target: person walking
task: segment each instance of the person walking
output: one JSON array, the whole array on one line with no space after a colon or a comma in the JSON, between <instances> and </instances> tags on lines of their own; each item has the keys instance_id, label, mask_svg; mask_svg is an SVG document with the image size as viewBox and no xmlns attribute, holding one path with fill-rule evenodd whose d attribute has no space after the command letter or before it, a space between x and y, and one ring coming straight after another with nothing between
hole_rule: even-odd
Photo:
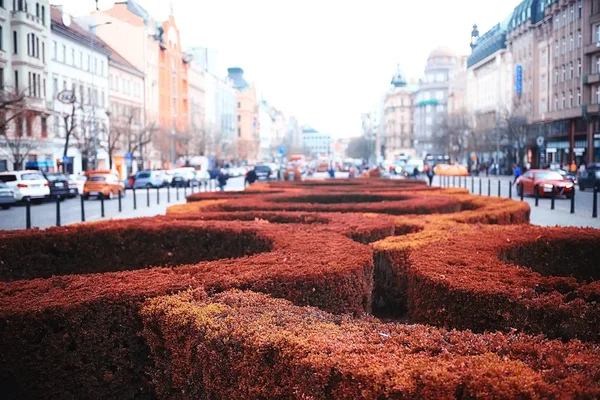
<instances>
[{"instance_id":1,"label":"person walking","mask_svg":"<svg viewBox=\"0 0 600 400\"><path fill-rule=\"evenodd\" d=\"M225 187L229 178L224 169L221 169L218 176L217 175L217 179L219 186L220 190L223 191L225 190Z\"/></svg>"},{"instance_id":2,"label":"person walking","mask_svg":"<svg viewBox=\"0 0 600 400\"><path fill-rule=\"evenodd\" d=\"M434 173L433 169L430 165L426 165L425 168L426 175L429 181L429 185L432 186L433 182Z\"/></svg>"},{"instance_id":3,"label":"person walking","mask_svg":"<svg viewBox=\"0 0 600 400\"><path fill-rule=\"evenodd\" d=\"M514 180L513 184L516 184L517 180L520 176L521 174L521 170L519 166L520 165L516 165L514 171Z\"/></svg>"},{"instance_id":4,"label":"person walking","mask_svg":"<svg viewBox=\"0 0 600 400\"><path fill-rule=\"evenodd\" d=\"M255 170L253 169L255 168L251 168L247 173L245 179L245 183L249 186L256 182L258 178Z\"/></svg>"}]
</instances>

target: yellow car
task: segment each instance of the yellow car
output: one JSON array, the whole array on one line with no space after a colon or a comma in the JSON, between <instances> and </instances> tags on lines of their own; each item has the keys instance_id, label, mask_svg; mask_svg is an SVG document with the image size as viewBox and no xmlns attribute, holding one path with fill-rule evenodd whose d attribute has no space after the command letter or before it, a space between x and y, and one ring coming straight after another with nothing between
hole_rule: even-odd
<instances>
[{"instance_id":1,"label":"yellow car","mask_svg":"<svg viewBox=\"0 0 600 400\"><path fill-rule=\"evenodd\" d=\"M83 198L87 200L91 197L110 199L117 197L120 193L123 197L125 194L125 189L124 184L120 182L117 175L110 171L90 171L86 173L87 179L84 185L83 194Z\"/></svg>"}]
</instances>

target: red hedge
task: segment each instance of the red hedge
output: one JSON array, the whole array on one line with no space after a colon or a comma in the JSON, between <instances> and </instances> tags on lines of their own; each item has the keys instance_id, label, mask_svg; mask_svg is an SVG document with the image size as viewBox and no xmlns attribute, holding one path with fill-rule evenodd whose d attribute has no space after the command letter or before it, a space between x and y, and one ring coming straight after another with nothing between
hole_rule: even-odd
<instances>
[{"instance_id":1,"label":"red hedge","mask_svg":"<svg viewBox=\"0 0 600 400\"><path fill-rule=\"evenodd\" d=\"M76 225L59 228L14 232L0 232L0 280L5 281L62 275L120 271L138 269L158 265L162 266L188 264L201 261L240 257L270 250L271 243L257 236L255 231L234 226L192 225L179 221L162 222L158 219L136 219L134 220L118 220L94 224Z\"/></svg>"},{"instance_id":2,"label":"red hedge","mask_svg":"<svg viewBox=\"0 0 600 400\"><path fill-rule=\"evenodd\" d=\"M271 243L271 251L244 258L205 262L174 268L155 268L113 273L62 276L45 279L24 280L0 284L0 393L12 392L19 398L58 397L91 398L120 398L151 397L152 389L145 373L149 361L147 347L138 335L142 324L137 310L144 299L192 288L203 288L210 292L217 292L231 288L251 289L286 298L300 305L312 305L337 313L361 314L370 310L373 268L372 253L369 248L342 236L305 227L301 230L276 224L231 222L192 222L170 221L180 228L226 230L237 232L254 231L260 243ZM109 229L102 224L90 225L88 229ZM69 228L58 228L52 232L58 235ZM28 232L18 232L12 236L29 236ZM103 246L104 242L94 241L90 246ZM29 250L35 249L37 244L30 240ZM144 221L126 221L133 226ZM157 222L157 226L167 226L167 222ZM123 228L124 221L114 233Z\"/></svg>"},{"instance_id":3,"label":"red hedge","mask_svg":"<svg viewBox=\"0 0 600 400\"><path fill-rule=\"evenodd\" d=\"M445 398L598 398L600 394L600 349L576 341L563 343L520 334L489 334L479 335L415 325L382 324L373 319L354 320L328 314L316 309L295 307L286 301L272 299L264 295L234 291L217 295L210 301L201 293L196 297L191 293L148 300L143 309L144 335L150 346L155 365L152 371L158 397L184 399L217 398L231 399L262 398L284 399L295 398L326 399Z\"/></svg>"},{"instance_id":4,"label":"red hedge","mask_svg":"<svg viewBox=\"0 0 600 400\"><path fill-rule=\"evenodd\" d=\"M462 230L459 235L446 235L440 240L411 252L409 258L390 260L398 272L405 275L407 282L406 294L409 319L413 321L460 329L471 329L475 331L520 329L534 334L543 333L549 337L566 339L575 338L600 342L600 293L598 261L600 257L600 231L591 229L563 228L544 228L524 226L477 226Z\"/></svg>"}]
</instances>

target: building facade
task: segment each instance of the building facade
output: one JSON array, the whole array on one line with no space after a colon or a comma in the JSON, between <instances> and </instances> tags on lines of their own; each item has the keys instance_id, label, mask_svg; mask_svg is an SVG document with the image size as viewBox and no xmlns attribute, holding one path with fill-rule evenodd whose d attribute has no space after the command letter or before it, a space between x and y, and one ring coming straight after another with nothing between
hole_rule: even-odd
<instances>
[{"instance_id":1,"label":"building facade","mask_svg":"<svg viewBox=\"0 0 600 400\"><path fill-rule=\"evenodd\" d=\"M314 158L325 157L330 156L331 152L332 139L330 135L321 133L310 126L305 125L302 129L302 138L304 153Z\"/></svg>"},{"instance_id":2,"label":"building facade","mask_svg":"<svg viewBox=\"0 0 600 400\"><path fill-rule=\"evenodd\" d=\"M228 77L233 82L233 86L236 91L237 109L237 159L253 163L259 160L260 135L258 117L259 105L256 93L256 89L254 85L247 82L244 77L244 70L238 67L228 68Z\"/></svg>"},{"instance_id":3,"label":"building facade","mask_svg":"<svg viewBox=\"0 0 600 400\"><path fill-rule=\"evenodd\" d=\"M385 158L390 159L394 159L401 156L414 156L413 111L413 94L407 86L407 83L398 66L397 70L391 81L391 88L386 94L384 102L385 134L382 141L385 147Z\"/></svg>"},{"instance_id":4,"label":"building facade","mask_svg":"<svg viewBox=\"0 0 600 400\"><path fill-rule=\"evenodd\" d=\"M274 109L266 100L262 99L259 103L259 142L259 160L267 162L270 162L272 157L271 148L271 141L274 134L275 127L274 124Z\"/></svg>"},{"instance_id":5,"label":"building facade","mask_svg":"<svg viewBox=\"0 0 600 400\"><path fill-rule=\"evenodd\" d=\"M50 80L50 91L52 98L53 134L55 145L54 157L60 165L65 172L76 173L91 169L109 169L112 163L108 153L108 136L110 132L109 107L109 84L108 86L110 48L93 34L94 30L102 27L85 26L72 20L68 14L62 12L61 8L51 7L51 24L50 66L49 70ZM70 93L74 102L66 102L58 97L61 92Z\"/></svg>"},{"instance_id":6,"label":"building facade","mask_svg":"<svg viewBox=\"0 0 600 400\"><path fill-rule=\"evenodd\" d=\"M439 47L431 52L428 58L424 76L419 82L418 90L415 95L414 119L414 146L418 157L424 158L425 155L442 151L437 147L434 133L445 117L447 110L447 102L450 76L457 63L457 56L454 51L446 47Z\"/></svg>"},{"instance_id":7,"label":"building facade","mask_svg":"<svg viewBox=\"0 0 600 400\"><path fill-rule=\"evenodd\" d=\"M4 102L20 100L8 112L0 114L0 171L27 168L39 168L56 169L55 150L53 138L48 126L51 112L52 94L48 92L49 66L49 50L51 33L50 8L48 1L22 1L5 1L0 9L0 50L0 84Z\"/></svg>"},{"instance_id":8,"label":"building facade","mask_svg":"<svg viewBox=\"0 0 600 400\"><path fill-rule=\"evenodd\" d=\"M202 155L206 155L207 151L208 143L207 133L204 124L206 110L205 109L205 72L201 64L200 65L193 57L189 64L188 74L189 82L189 128L191 137L190 146L190 150L194 156Z\"/></svg>"}]
</instances>

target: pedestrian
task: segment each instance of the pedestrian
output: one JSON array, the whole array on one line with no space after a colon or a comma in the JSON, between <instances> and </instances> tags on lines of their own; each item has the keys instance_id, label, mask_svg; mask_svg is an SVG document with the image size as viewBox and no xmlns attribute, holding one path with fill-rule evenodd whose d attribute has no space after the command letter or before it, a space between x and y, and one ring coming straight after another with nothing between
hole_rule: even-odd
<instances>
[{"instance_id":1,"label":"pedestrian","mask_svg":"<svg viewBox=\"0 0 600 400\"><path fill-rule=\"evenodd\" d=\"M429 185L432 186L433 182L434 173L433 169L430 165L426 165L426 174L429 181Z\"/></svg>"},{"instance_id":2,"label":"pedestrian","mask_svg":"<svg viewBox=\"0 0 600 400\"><path fill-rule=\"evenodd\" d=\"M515 178L514 179L514 183L512 184L516 184L517 180L520 176L521 175L521 171L519 165L516 165L514 170L514 174Z\"/></svg>"},{"instance_id":3,"label":"pedestrian","mask_svg":"<svg viewBox=\"0 0 600 400\"><path fill-rule=\"evenodd\" d=\"M577 167L575 161L572 161L570 165L570 172L572 173L576 173L577 171Z\"/></svg>"},{"instance_id":4,"label":"pedestrian","mask_svg":"<svg viewBox=\"0 0 600 400\"><path fill-rule=\"evenodd\" d=\"M256 182L258 178L256 172L253 167L247 172L245 179L245 183L249 186Z\"/></svg>"},{"instance_id":5,"label":"pedestrian","mask_svg":"<svg viewBox=\"0 0 600 400\"><path fill-rule=\"evenodd\" d=\"M332 165L332 167L329 169L328 174L329 172L329 177L331 178L335 178L335 170Z\"/></svg>"},{"instance_id":6,"label":"pedestrian","mask_svg":"<svg viewBox=\"0 0 600 400\"><path fill-rule=\"evenodd\" d=\"M413 171L413 175L412 173L414 179L417 179L419 175L419 171L418 167L415 167Z\"/></svg>"},{"instance_id":7,"label":"pedestrian","mask_svg":"<svg viewBox=\"0 0 600 400\"><path fill-rule=\"evenodd\" d=\"M580 165L579 170L579 174L580 176L585 173L586 169L586 167L584 163L582 162Z\"/></svg>"},{"instance_id":8,"label":"pedestrian","mask_svg":"<svg viewBox=\"0 0 600 400\"><path fill-rule=\"evenodd\" d=\"M217 179L219 186L220 190L223 191L225 190L225 187L229 178L229 177L226 173L225 169L221 169L218 176L217 175Z\"/></svg>"}]
</instances>

